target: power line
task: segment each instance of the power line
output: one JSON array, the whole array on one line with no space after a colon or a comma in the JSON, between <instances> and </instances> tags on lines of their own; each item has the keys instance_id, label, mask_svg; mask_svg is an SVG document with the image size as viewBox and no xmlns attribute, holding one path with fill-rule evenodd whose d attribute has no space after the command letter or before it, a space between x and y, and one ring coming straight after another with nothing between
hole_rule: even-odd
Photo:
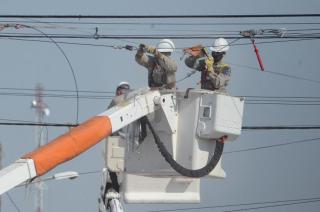
<instances>
[{"instance_id":1,"label":"power line","mask_svg":"<svg viewBox=\"0 0 320 212\"><path fill-rule=\"evenodd\" d=\"M245 102L246 105L272 105L295 106L316 106L320 105L320 97L290 97L286 96L282 97L273 97L265 96L267 97L262 96L258 97L248 96L241 96L247 98ZM53 98L78 98L82 99L103 100L112 99L114 96L112 91L79 91L79 93L84 93L77 96L73 94L76 91L68 90L61 90L58 89L54 90L45 90L48 92L41 94L42 97ZM29 93L29 91L33 91L33 89L15 88L0 88L0 96L21 97L33 97L34 95L33 93Z\"/></svg>"},{"instance_id":2,"label":"power line","mask_svg":"<svg viewBox=\"0 0 320 212\"><path fill-rule=\"evenodd\" d=\"M298 130L296 129L302 130L319 129L320 129L320 125L313 126L309 125L311 126L243 126L242 129L245 130Z\"/></svg>"},{"instance_id":3,"label":"power line","mask_svg":"<svg viewBox=\"0 0 320 212\"><path fill-rule=\"evenodd\" d=\"M301 38L297 39L290 39L282 40L268 41L264 41L256 42L256 44L265 44L282 43L295 42L304 41L308 41L317 40L320 38ZM77 42L55 41L57 42L55 43L64 44L74 45L83 46L101 47L114 48L115 48L115 45L98 44ZM5 37L1 37L0 35L0 39L4 39L22 41L32 42L51 43L50 41L36 39L24 38ZM235 46L252 45L252 43L248 43L233 44L229 46ZM187 47L185 47L178 47L175 49L183 49ZM117 40L121 40L119 39L114 39ZM129 43L133 43L135 42L131 42Z\"/></svg>"},{"instance_id":4,"label":"power line","mask_svg":"<svg viewBox=\"0 0 320 212\"><path fill-rule=\"evenodd\" d=\"M0 122L0 125L11 126L37 126L54 127L76 127L80 124L69 124L53 123L45 123L29 122L25 121L27 122Z\"/></svg>"},{"instance_id":5,"label":"power line","mask_svg":"<svg viewBox=\"0 0 320 212\"><path fill-rule=\"evenodd\" d=\"M318 80L311 79L297 76L281 73L268 70L264 70L265 74L266 73L277 75L279 76L286 77L294 79L306 81L320 84L320 81ZM235 66L242 67L253 70L261 70L258 68L247 65L238 64L232 63L228 63Z\"/></svg>"},{"instance_id":6,"label":"power line","mask_svg":"<svg viewBox=\"0 0 320 212\"><path fill-rule=\"evenodd\" d=\"M245 97L247 101L253 99L251 100L258 99L267 99L265 100L272 99L315 99L320 101L320 96L272 96L254 95L237 95L237 97ZM78 92L80 93L84 93L103 94L114 94L114 91L104 90L79 90ZM0 87L0 90L4 90L23 91L32 91L32 95L34 93L35 89L33 88L26 88L8 87ZM44 92L55 92L70 93L74 93L76 92L75 90L63 89L45 89Z\"/></svg>"},{"instance_id":7,"label":"power line","mask_svg":"<svg viewBox=\"0 0 320 212\"><path fill-rule=\"evenodd\" d=\"M264 105L264 106L268 105L272 105L289 106L319 106L320 104L314 103L289 103L273 102L247 102L244 104L249 105Z\"/></svg>"},{"instance_id":8,"label":"power line","mask_svg":"<svg viewBox=\"0 0 320 212\"><path fill-rule=\"evenodd\" d=\"M295 202L296 203L308 201L320 201L320 197L312 197L314 198L309 198L291 199L286 200L268 201L257 202L247 203L230 204L220 205L207 206L199 207L179 208L175 209L167 209L152 211L148 211L151 212L164 212L175 211L194 210L207 209L220 208L233 207L244 206L257 205L272 204L283 203L285 204L290 202L293 203Z\"/></svg>"},{"instance_id":9,"label":"power line","mask_svg":"<svg viewBox=\"0 0 320 212\"><path fill-rule=\"evenodd\" d=\"M0 15L0 18L25 18L48 19L178 19L199 18L290 18L297 17L295 18L308 17L320 17L320 14L314 13L309 14L305 13L306 14L241 14L219 15Z\"/></svg>"},{"instance_id":10,"label":"power line","mask_svg":"<svg viewBox=\"0 0 320 212\"><path fill-rule=\"evenodd\" d=\"M75 85L76 93L76 121L78 124L79 114L79 102L78 85L76 75L76 74L70 61L68 57L62 47L57 43L56 42L52 37L41 30L38 29L31 26L24 25L26 26L23 26L34 30L40 33L51 41L59 50L63 55L68 64L69 68L70 68L73 79Z\"/></svg>"},{"instance_id":11,"label":"power line","mask_svg":"<svg viewBox=\"0 0 320 212\"><path fill-rule=\"evenodd\" d=\"M172 39L213 39L218 38L222 36L228 39L237 39L244 38L236 33L232 34L221 33L219 34L209 33L211 34L192 34L188 35L184 34L98 34L98 38L95 34L46 34L52 38L67 39L126 39L160 39L166 37ZM308 33L292 34L286 33L286 35L281 37L274 35L266 35L256 36L256 39L320 39L320 33ZM45 38L47 37L41 34L29 33L20 33L22 32L17 33L0 33L0 37L9 38Z\"/></svg>"},{"instance_id":12,"label":"power line","mask_svg":"<svg viewBox=\"0 0 320 212\"><path fill-rule=\"evenodd\" d=\"M144 25L161 26L165 25L170 26L204 26L235 25L239 26L240 25L259 25L257 26L266 25L305 25L320 25L320 23L318 22L233 22L215 23L211 21L206 23L202 22L171 22L173 21L167 22L140 22L142 21L136 22L118 22L120 21L114 22L83 22L80 20L76 22L77 21L31 21L11 20L1 20L2 23L33 23L54 24L61 24L82 25Z\"/></svg>"},{"instance_id":13,"label":"power line","mask_svg":"<svg viewBox=\"0 0 320 212\"><path fill-rule=\"evenodd\" d=\"M21 211L13 199L9 193L10 192L6 192L6 194L8 198L16 210L16 211L21 212Z\"/></svg>"},{"instance_id":14,"label":"power line","mask_svg":"<svg viewBox=\"0 0 320 212\"><path fill-rule=\"evenodd\" d=\"M315 200L303 201L299 202L287 203L271 205L256 207L252 207L248 208L236 209L224 211L227 212L242 211L255 210L259 209L268 208L279 207L284 206L297 205L310 203L319 202L320 200L319 198L319 200Z\"/></svg>"},{"instance_id":15,"label":"power line","mask_svg":"<svg viewBox=\"0 0 320 212\"><path fill-rule=\"evenodd\" d=\"M24 91L35 91L35 89L33 88L22 88L6 87L0 87L0 90L7 90ZM43 91L54 92L61 92L72 93L76 93L76 90L59 89L46 89ZM78 90L79 93L110 93L114 94L114 91L104 91L88 90Z\"/></svg>"},{"instance_id":16,"label":"power line","mask_svg":"<svg viewBox=\"0 0 320 212\"><path fill-rule=\"evenodd\" d=\"M315 141L320 139L320 137L316 138L306 139L300 140L289 142L278 144L263 146L253 148L243 149L241 150L227 151L222 154L227 154L243 152L254 151L263 149L267 149L277 147L296 144L303 143L305 143Z\"/></svg>"},{"instance_id":17,"label":"power line","mask_svg":"<svg viewBox=\"0 0 320 212\"><path fill-rule=\"evenodd\" d=\"M320 125L294 125L283 125L281 126L244 126L243 125L242 130L309 130L320 129ZM80 124L64 123L41 123L29 121L25 121L19 120L17 123L17 120L4 119L0 119L1 120L7 120L7 122L0 122L0 125L4 125L23 126L38 126L57 127L75 127L79 125Z\"/></svg>"}]
</instances>

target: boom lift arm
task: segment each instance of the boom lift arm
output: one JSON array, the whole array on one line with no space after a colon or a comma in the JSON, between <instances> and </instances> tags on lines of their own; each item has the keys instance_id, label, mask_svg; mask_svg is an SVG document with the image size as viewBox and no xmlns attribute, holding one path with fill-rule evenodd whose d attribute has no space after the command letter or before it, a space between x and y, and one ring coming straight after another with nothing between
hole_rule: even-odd
<instances>
[{"instance_id":1,"label":"boom lift arm","mask_svg":"<svg viewBox=\"0 0 320 212\"><path fill-rule=\"evenodd\" d=\"M31 180L46 173L58 165L72 159L92 147L106 137L140 118L153 112L158 109L154 101L158 99L161 96L159 91L142 89L135 92L131 92L125 101L88 120L75 128L38 149L35 150L25 155L12 164L0 171L0 195L20 184Z\"/></svg>"}]
</instances>

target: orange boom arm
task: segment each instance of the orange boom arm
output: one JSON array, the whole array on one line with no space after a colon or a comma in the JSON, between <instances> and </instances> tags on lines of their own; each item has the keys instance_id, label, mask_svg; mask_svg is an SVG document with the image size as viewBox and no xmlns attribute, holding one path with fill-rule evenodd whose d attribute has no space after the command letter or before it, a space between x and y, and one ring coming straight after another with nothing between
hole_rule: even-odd
<instances>
[{"instance_id":1,"label":"orange boom arm","mask_svg":"<svg viewBox=\"0 0 320 212\"><path fill-rule=\"evenodd\" d=\"M48 144L43 146L40 148L23 156L22 159L33 159L37 175L39 176L44 174L58 165L71 159L75 157L88 149L96 144L104 138L108 136L112 133L112 128L110 120L107 116L97 116L92 118L75 128L74 128L69 132L57 138Z\"/></svg>"}]
</instances>

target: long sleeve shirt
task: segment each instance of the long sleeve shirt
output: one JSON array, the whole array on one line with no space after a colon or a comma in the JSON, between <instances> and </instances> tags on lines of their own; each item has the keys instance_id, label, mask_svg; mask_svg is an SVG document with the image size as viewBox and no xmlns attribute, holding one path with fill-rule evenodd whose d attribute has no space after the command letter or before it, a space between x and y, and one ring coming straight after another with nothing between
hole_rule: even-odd
<instances>
[{"instance_id":1,"label":"long sleeve shirt","mask_svg":"<svg viewBox=\"0 0 320 212\"><path fill-rule=\"evenodd\" d=\"M160 87L165 86L165 87L170 89L175 87L175 85L176 79L175 74L177 70L177 65L175 61L171 58L159 52L155 49L154 50L152 55L148 55L144 52L142 50L138 50L135 56L137 63L147 68L148 72L148 85L151 87Z\"/></svg>"}]
</instances>

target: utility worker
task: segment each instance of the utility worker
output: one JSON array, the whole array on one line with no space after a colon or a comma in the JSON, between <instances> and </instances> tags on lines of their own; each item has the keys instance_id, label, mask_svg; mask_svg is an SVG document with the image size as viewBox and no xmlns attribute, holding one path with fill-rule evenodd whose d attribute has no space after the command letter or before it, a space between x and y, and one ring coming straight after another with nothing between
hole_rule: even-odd
<instances>
[{"instance_id":1,"label":"utility worker","mask_svg":"<svg viewBox=\"0 0 320 212\"><path fill-rule=\"evenodd\" d=\"M122 100L124 99L124 95L122 94L125 94L129 92L130 90L130 84L127 82L120 82L117 87L115 93L116 96L114 97L108 107L109 108L110 108L117 104Z\"/></svg>"},{"instance_id":2,"label":"utility worker","mask_svg":"<svg viewBox=\"0 0 320 212\"><path fill-rule=\"evenodd\" d=\"M124 138L128 137L129 141L130 139L132 144L135 139L135 135L138 139L139 144L136 145L138 145L143 141L147 134L146 129L146 125L145 118L141 118L136 122L132 123L116 132L115 132L111 135L116 136L121 136ZM115 96L111 102L108 107L108 109L116 105L125 99L126 94L131 91L130 90L130 84L127 82L120 82L117 87L115 92Z\"/></svg>"},{"instance_id":3,"label":"utility worker","mask_svg":"<svg viewBox=\"0 0 320 212\"><path fill-rule=\"evenodd\" d=\"M147 68L148 70L148 87L163 87L169 89L175 88L176 79L175 77L175 73L177 70L177 65L175 61L170 57L171 53L175 51L175 46L173 42L169 39L163 39L158 43L156 47L143 44L140 44L137 52L135 56L137 63Z\"/></svg>"},{"instance_id":4,"label":"utility worker","mask_svg":"<svg viewBox=\"0 0 320 212\"><path fill-rule=\"evenodd\" d=\"M214 91L216 90L222 92L226 92L226 87L230 79L231 69L229 65L222 62L224 56L229 49L229 45L226 39L222 38L217 38L214 42L210 48L211 52L211 56L207 49L201 45L198 45L190 48L184 49L185 54L186 53L190 55L185 59L185 64L189 67L201 71L201 88L210 90Z\"/></svg>"}]
</instances>

